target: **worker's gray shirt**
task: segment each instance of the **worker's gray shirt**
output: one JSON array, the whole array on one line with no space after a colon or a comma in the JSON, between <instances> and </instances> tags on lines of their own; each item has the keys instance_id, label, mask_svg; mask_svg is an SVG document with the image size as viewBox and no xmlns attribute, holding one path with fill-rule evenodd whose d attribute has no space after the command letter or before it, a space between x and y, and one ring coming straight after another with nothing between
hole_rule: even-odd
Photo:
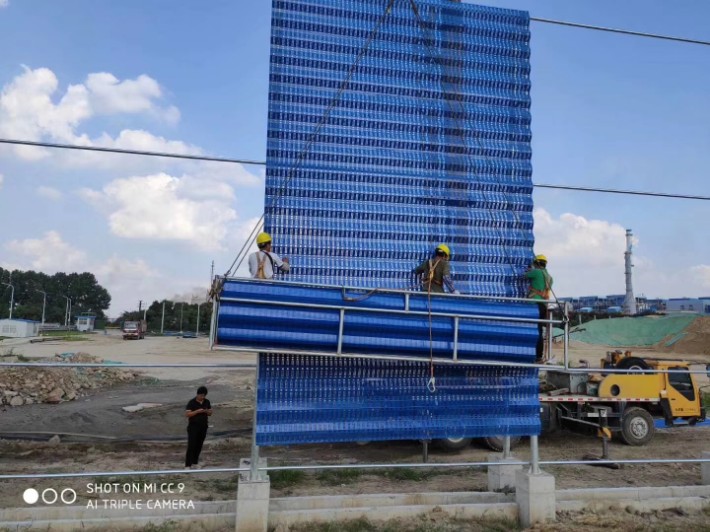
<instances>
[{"instance_id":1,"label":"worker's gray shirt","mask_svg":"<svg viewBox=\"0 0 710 532\"><path fill-rule=\"evenodd\" d=\"M288 263L283 261L279 256L272 252L268 252L260 250L250 255L248 260L249 270L252 277L256 276L258 269L259 261L264 260L264 274L266 279L271 279L274 275L274 271L272 267L272 263L266 255L268 254L271 258L273 262L273 266L279 270L284 272L288 272L290 267Z\"/></svg>"}]
</instances>

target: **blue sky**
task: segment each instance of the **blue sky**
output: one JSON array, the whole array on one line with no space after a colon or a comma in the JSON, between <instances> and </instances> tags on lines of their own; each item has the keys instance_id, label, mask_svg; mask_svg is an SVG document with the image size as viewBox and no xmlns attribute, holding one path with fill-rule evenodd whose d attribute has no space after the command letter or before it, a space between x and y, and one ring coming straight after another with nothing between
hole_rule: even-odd
<instances>
[{"instance_id":1,"label":"blue sky","mask_svg":"<svg viewBox=\"0 0 710 532\"><path fill-rule=\"evenodd\" d=\"M0 137L265 160L271 2L138 0L119 2L84 0L0 0ZM263 168L115 155L0 147L0 266L47 272L92 270L113 296L111 316L137 306L138 301L180 296L194 302L205 293L212 259L219 274L229 267L263 208ZM535 182L710 195L706 171L710 166L710 47L596 32L532 22L533 165ZM623 293L624 230L631 227L635 235L635 292L649 297L710 296L710 248L705 237L709 205L705 202L535 189L537 251L548 254L558 296ZM710 40L710 4L702 0L669 3L662 0L573 2L562 0L490 0L486 5L528 10L532 16Z\"/></svg>"}]
</instances>

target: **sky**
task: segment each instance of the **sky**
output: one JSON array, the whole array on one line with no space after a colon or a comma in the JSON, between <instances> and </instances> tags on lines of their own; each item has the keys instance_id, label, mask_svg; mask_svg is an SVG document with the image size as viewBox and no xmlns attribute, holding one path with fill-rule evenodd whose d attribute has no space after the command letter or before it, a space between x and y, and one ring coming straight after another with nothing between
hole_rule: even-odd
<instances>
[{"instance_id":1,"label":"sky","mask_svg":"<svg viewBox=\"0 0 710 532\"><path fill-rule=\"evenodd\" d=\"M265 161L271 2L132 0L121 2L86 0L0 0L0 138L224 157ZM109 317L138 308L138 302L171 298L197 303L208 290L212 263L217 274L227 272L263 210L264 166L219 163L0 145L0 267L53 273L91 271L113 297ZM706 173L710 165L710 47L600 32L531 22L533 182L710 196ZM707 243L708 202L535 188L535 252L547 255L557 297L624 294L625 229L634 230L634 293L651 298L710 296L710 247ZM710 2L646 0L575 2L564 0L489 0L483 4L528 11L535 17L710 40Z\"/></svg>"}]
</instances>

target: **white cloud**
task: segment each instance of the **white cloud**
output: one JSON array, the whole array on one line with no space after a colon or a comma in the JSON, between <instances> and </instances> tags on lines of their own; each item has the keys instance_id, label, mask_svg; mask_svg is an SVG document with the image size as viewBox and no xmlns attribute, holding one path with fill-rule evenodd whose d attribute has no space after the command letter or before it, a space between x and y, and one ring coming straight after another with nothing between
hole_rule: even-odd
<instances>
[{"instance_id":1,"label":"white cloud","mask_svg":"<svg viewBox=\"0 0 710 532\"><path fill-rule=\"evenodd\" d=\"M45 186L41 186L36 189L38 195L45 198L53 201L57 201L63 199L63 193L55 188Z\"/></svg>"},{"instance_id":2,"label":"white cloud","mask_svg":"<svg viewBox=\"0 0 710 532\"><path fill-rule=\"evenodd\" d=\"M602 220L592 220L569 213L562 214L556 220L545 209L536 208L534 212L535 253L545 254L549 259L548 268L555 279L554 290L558 297L573 296L619 294L625 291L624 276L625 228L618 224Z\"/></svg>"},{"instance_id":3,"label":"white cloud","mask_svg":"<svg viewBox=\"0 0 710 532\"><path fill-rule=\"evenodd\" d=\"M4 8L8 6L9 4L9 0L0 0L0 8Z\"/></svg>"},{"instance_id":4,"label":"white cloud","mask_svg":"<svg viewBox=\"0 0 710 532\"><path fill-rule=\"evenodd\" d=\"M96 115L140 114L157 117L172 123L179 121L179 110L172 106L160 106L163 94L159 84L147 75L140 75L135 79L119 80L110 73L93 73L88 75L85 84L70 85L56 103L59 84L56 75L48 68L31 69L24 66L24 72L5 85L0 93L0 134L8 138L35 141L47 140L89 146L119 146L126 140L119 137L114 139L105 133L95 140L77 132L77 126ZM25 146L16 146L11 148L18 157L28 160L41 159L50 155L49 150ZM159 140L158 145L165 145L164 139ZM149 134L143 132L144 142ZM171 148L183 148L180 144ZM128 132L124 137L132 136Z\"/></svg>"},{"instance_id":5,"label":"white cloud","mask_svg":"<svg viewBox=\"0 0 710 532\"><path fill-rule=\"evenodd\" d=\"M549 260L548 268L554 279L554 291L558 297L621 294L625 293L625 272L626 230L622 225L603 220L588 219L578 215L566 213L555 219L545 209L537 208L534 212L536 241L535 252L546 254ZM657 262L643 254L644 247L637 234L634 238L633 261L633 287L635 295L644 295L651 298L664 298L705 293L710 289L710 265L683 267L668 261Z\"/></svg>"},{"instance_id":6,"label":"white cloud","mask_svg":"<svg viewBox=\"0 0 710 532\"><path fill-rule=\"evenodd\" d=\"M179 110L174 107L160 108L155 105L154 101L162 98L162 91L158 83L152 78L146 75L141 75L133 80L119 80L112 74L103 72L89 74L85 83L93 109L98 114L124 114L149 112L162 116L176 123L180 117Z\"/></svg>"},{"instance_id":7,"label":"white cloud","mask_svg":"<svg viewBox=\"0 0 710 532\"><path fill-rule=\"evenodd\" d=\"M706 289L710 289L710 265L696 265L698 266L691 267L690 270L691 277L702 287Z\"/></svg>"},{"instance_id":8,"label":"white cloud","mask_svg":"<svg viewBox=\"0 0 710 532\"><path fill-rule=\"evenodd\" d=\"M72 246L63 240L60 234L55 231L47 231L41 239L12 240L5 245L8 250L22 256L32 269L51 274L62 271L88 271L85 265L86 259L86 253Z\"/></svg>"},{"instance_id":9,"label":"white cloud","mask_svg":"<svg viewBox=\"0 0 710 532\"><path fill-rule=\"evenodd\" d=\"M23 270L33 269L51 275L58 272L79 272L90 271L95 274L99 284L108 290L112 298L108 316L117 317L124 311L136 309L140 298L149 304L154 300L160 300L173 293L176 288L190 290L197 302L197 295L205 295L209 287L189 289L196 283L161 274L141 258L127 259L114 255L102 262L91 258L83 251L64 241L59 233L53 231L46 233L42 238L8 242L5 246L10 252L15 253L16 260L10 263L5 255L0 263L4 268Z\"/></svg>"},{"instance_id":10,"label":"white cloud","mask_svg":"<svg viewBox=\"0 0 710 532\"><path fill-rule=\"evenodd\" d=\"M204 250L220 249L222 241L227 233L227 224L236 219L236 213L230 206L233 196L232 188L225 184L213 190L206 182L201 188L190 176L174 177L164 173L141 177L133 177L115 180L106 185L101 191L82 189L79 195L107 214L111 231L114 235L124 238L182 241Z\"/></svg>"}]
</instances>

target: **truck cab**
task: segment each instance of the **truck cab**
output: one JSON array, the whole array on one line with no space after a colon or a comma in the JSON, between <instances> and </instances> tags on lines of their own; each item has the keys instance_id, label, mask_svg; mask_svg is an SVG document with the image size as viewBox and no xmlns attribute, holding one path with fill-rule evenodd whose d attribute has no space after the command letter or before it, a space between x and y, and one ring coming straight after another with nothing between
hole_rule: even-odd
<instances>
[{"instance_id":1,"label":"truck cab","mask_svg":"<svg viewBox=\"0 0 710 532\"><path fill-rule=\"evenodd\" d=\"M131 339L143 339L147 328L146 326L146 322L142 320L138 321L125 321L122 328L123 338L124 340Z\"/></svg>"}]
</instances>

